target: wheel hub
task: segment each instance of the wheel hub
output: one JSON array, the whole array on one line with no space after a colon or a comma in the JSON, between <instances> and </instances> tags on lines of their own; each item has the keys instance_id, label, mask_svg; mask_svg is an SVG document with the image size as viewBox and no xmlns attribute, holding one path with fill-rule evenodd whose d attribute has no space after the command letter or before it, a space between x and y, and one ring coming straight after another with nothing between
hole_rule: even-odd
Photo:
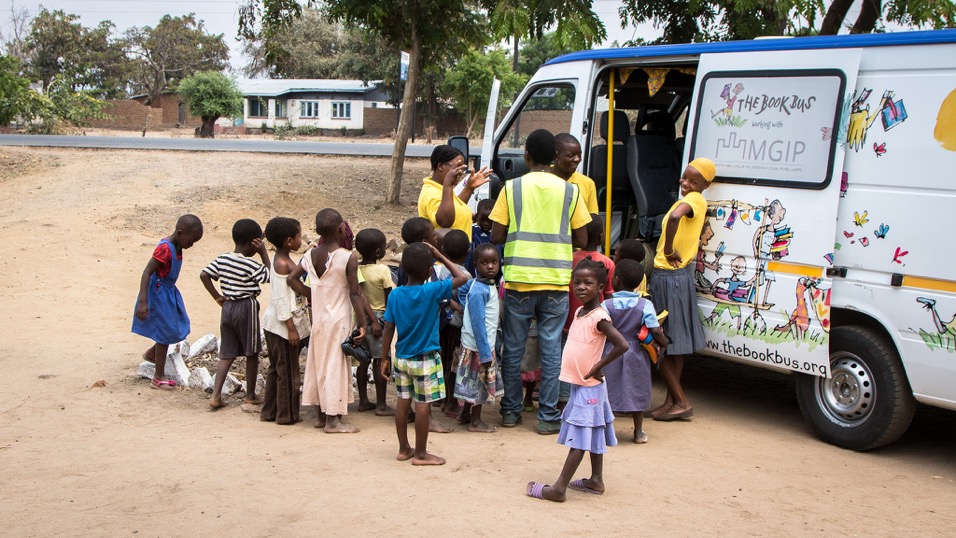
<instances>
[{"instance_id":1,"label":"wheel hub","mask_svg":"<svg viewBox=\"0 0 956 538\"><path fill-rule=\"evenodd\" d=\"M821 378L818 383L816 393L822 408L834 419L849 426L857 425L865 420L871 413L876 395L871 373L866 364L855 355L850 353L841 353L831 357L831 370L832 374L830 379Z\"/></svg>"}]
</instances>

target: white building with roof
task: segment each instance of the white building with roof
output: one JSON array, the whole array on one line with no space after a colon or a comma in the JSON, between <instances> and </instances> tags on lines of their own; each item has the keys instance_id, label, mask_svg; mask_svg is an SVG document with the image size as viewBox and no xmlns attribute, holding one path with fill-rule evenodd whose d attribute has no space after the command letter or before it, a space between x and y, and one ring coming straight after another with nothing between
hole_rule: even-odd
<instances>
[{"instance_id":1,"label":"white building with roof","mask_svg":"<svg viewBox=\"0 0 956 538\"><path fill-rule=\"evenodd\" d=\"M324 129L340 129L357 130L364 129L364 109L369 108L393 108L387 103L388 95L377 87L377 81L317 79L239 79L237 83L244 96L244 109L243 122L246 127L252 129L264 127L270 129L281 126L299 127L308 126Z\"/></svg>"}]
</instances>

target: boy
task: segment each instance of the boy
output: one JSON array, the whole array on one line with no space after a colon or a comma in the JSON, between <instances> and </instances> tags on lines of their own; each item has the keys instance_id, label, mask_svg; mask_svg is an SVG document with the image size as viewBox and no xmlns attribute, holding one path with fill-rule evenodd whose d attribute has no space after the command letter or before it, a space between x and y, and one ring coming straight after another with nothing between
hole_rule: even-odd
<instances>
[{"instance_id":1,"label":"boy","mask_svg":"<svg viewBox=\"0 0 956 538\"><path fill-rule=\"evenodd\" d=\"M211 409L216 410L227 405L222 399L221 392L225 379L235 358L239 356L246 356L246 396L243 403L260 405L263 401L255 392L258 369L258 355L261 350L258 295L261 291L260 284L269 281L271 266L263 239L263 231L255 221L250 219L240 219L233 225L232 234L235 250L221 255L200 272L200 279L212 298L222 307L221 318L221 343L213 393L209 403ZM260 256L262 264L251 258L256 252ZM221 292L217 290L212 280L219 281Z\"/></svg>"},{"instance_id":2,"label":"boy","mask_svg":"<svg viewBox=\"0 0 956 538\"><path fill-rule=\"evenodd\" d=\"M582 151L579 141L572 135L568 133L560 133L554 137L556 149L556 156L552 169L552 173L578 187L580 194L580 198L589 213L595 214L599 212L595 183L592 179L578 172L577 168L581 161Z\"/></svg>"},{"instance_id":3,"label":"boy","mask_svg":"<svg viewBox=\"0 0 956 538\"><path fill-rule=\"evenodd\" d=\"M367 375L357 375L357 384L360 402L358 406L359 411L375 410L375 416L393 416L395 411L386 405L387 378L380 376L378 361L382 353L381 333L376 337L374 327L384 315L389 294L394 287L389 266L377 262L384 256L386 249L386 237L379 229L363 229L355 236L355 246L361 256L359 263L360 284L367 299L373 316L369 324L372 329L366 336L365 342L374 361L373 372L376 394L376 403L369 402L367 392Z\"/></svg>"},{"instance_id":4,"label":"boy","mask_svg":"<svg viewBox=\"0 0 956 538\"><path fill-rule=\"evenodd\" d=\"M397 459L403 461L411 459L414 465L440 465L445 463L445 459L427 452L427 440L430 423L431 401L440 400L445 396L444 378L439 353L439 312L442 301L451 299L453 290L468 282L468 275L451 262L433 246L426 243L414 243L408 245L403 253L401 265L408 278L407 285L396 288L390 294L385 313L380 372L386 378L393 369L388 354L394 335L398 333L394 372L398 401L395 420L400 449ZM436 258L450 270L453 279L425 283ZM414 449L409 444L407 431L408 415L413 398L415 402L415 423L416 441Z\"/></svg>"},{"instance_id":5,"label":"boy","mask_svg":"<svg viewBox=\"0 0 956 538\"><path fill-rule=\"evenodd\" d=\"M592 220L586 225L587 237L587 245L582 249L574 252L572 259L572 267L576 266L581 260L590 257L592 261L603 264L607 271L607 279L604 290L604 298L610 298L614 291L612 284L615 266L614 261L597 251L604 239L604 221L598 214L591 214ZM569 286L569 309L563 333L567 334L578 307L582 306L575 295L572 282Z\"/></svg>"},{"instance_id":6,"label":"boy","mask_svg":"<svg viewBox=\"0 0 956 538\"><path fill-rule=\"evenodd\" d=\"M403 224L401 231L402 240L408 245L420 242L423 242L433 246L437 246L437 241L435 229L431 222L427 219L422 217L413 217L406 220ZM407 276L400 264L396 277L396 285L401 286L405 285L407 281ZM437 274L433 271L430 280L437 280Z\"/></svg>"},{"instance_id":7,"label":"boy","mask_svg":"<svg viewBox=\"0 0 956 538\"><path fill-rule=\"evenodd\" d=\"M460 412L457 400L454 396L454 390L456 375L455 352L461 341L461 332L463 324L463 306L457 301L451 298L442 310L442 322L440 326L440 341L443 369L446 385L453 389L447 391L447 396L442 405L442 410L447 417L456 418ZM467 235L460 230L451 230L444 236L442 253L463 272L468 272L462 265L469 252L470 245ZM443 266L438 268L438 280L452 279L452 275L448 269Z\"/></svg>"}]
</instances>

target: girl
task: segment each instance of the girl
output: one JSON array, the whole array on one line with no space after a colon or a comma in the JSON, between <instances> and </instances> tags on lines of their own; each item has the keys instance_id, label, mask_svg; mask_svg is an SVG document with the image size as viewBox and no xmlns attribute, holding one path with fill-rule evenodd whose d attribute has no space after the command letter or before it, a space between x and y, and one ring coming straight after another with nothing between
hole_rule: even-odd
<instances>
[{"instance_id":1,"label":"girl","mask_svg":"<svg viewBox=\"0 0 956 538\"><path fill-rule=\"evenodd\" d=\"M609 404L616 415L631 414L634 424L633 443L645 444L649 438L643 430L643 413L651 407L651 362L639 339L639 333L643 325L648 329L659 349L665 349L668 343L667 339L660 327L654 306L649 299L633 291L616 291L603 305L608 312L613 326L627 339L629 347L622 358L607 367L606 378ZM634 290L640 286L644 278L643 268L637 261L626 259L617 264L613 280L614 288L620 290ZM610 343L604 348L609 351Z\"/></svg>"},{"instance_id":2,"label":"girl","mask_svg":"<svg viewBox=\"0 0 956 538\"><path fill-rule=\"evenodd\" d=\"M608 272L602 263L593 261L588 257L578 263L572 274L573 291L583 305L576 311L562 358L560 380L571 384L570 397L563 413L558 442L571 448L564 466L554 486L530 481L526 493L534 498L564 502L567 488L600 495L606 490L603 481L603 456L607 446L615 446L617 442L613 427L614 417L608 401L607 387L603 380L603 368L627 351L627 343L623 336L612 326L608 312L601 305ZM585 451L590 453L592 473L590 478L570 480L582 461ZM614 346L609 353L601 359L607 340Z\"/></svg>"},{"instance_id":3,"label":"girl","mask_svg":"<svg viewBox=\"0 0 956 538\"><path fill-rule=\"evenodd\" d=\"M477 278L469 281L467 291L464 286L459 291L459 297L464 304L464 316L454 396L462 400L464 404L458 416L459 423L468 425L468 432L494 433L497 429L481 421L481 411L484 403L493 403L503 390L500 367L492 351L497 333L499 314L499 299L493 281L498 272L499 264L497 248L489 243L482 243L475 249L474 256Z\"/></svg>"},{"instance_id":4,"label":"girl","mask_svg":"<svg viewBox=\"0 0 956 538\"><path fill-rule=\"evenodd\" d=\"M286 279L291 288L301 295L311 295L313 319L302 396L302 405L318 406L315 428L323 428L326 433L358 433L358 428L342 422L342 416L347 414L347 405L353 400L350 360L342 350L341 344L352 333L353 315L359 320L359 335L352 340L357 345L363 341L367 327L363 297L358 281L358 260L355 254L341 247L346 234L346 226L340 214L332 208L325 208L316 214L316 230L322 237L321 244L308 252L300 265L296 266ZM298 278L307 273L311 284L311 292Z\"/></svg>"},{"instance_id":5,"label":"girl","mask_svg":"<svg viewBox=\"0 0 956 538\"><path fill-rule=\"evenodd\" d=\"M694 412L684 393L680 380L685 357L703 348L706 342L702 323L697 308L697 294L694 269L704 223L707 219L707 201L702 195L716 175L715 163L705 158L697 158L690 162L680 177L680 189L682 198L674 203L663 219L663 233L658 243L650 289L658 309L669 311L665 332L673 340L667 356L660 359L659 370L668 388L664 403L643 416L664 421L691 418Z\"/></svg>"},{"instance_id":6,"label":"girl","mask_svg":"<svg viewBox=\"0 0 956 538\"><path fill-rule=\"evenodd\" d=\"M270 362L266 377L265 396L259 419L265 421L273 421L284 426L300 422L300 385L299 354L302 345L306 345L311 328L305 297L295 293L289 286L287 278L298 265L290 258L290 251L298 251L302 245L301 224L293 218L276 217L269 221L265 228L265 236L276 248L270 280L270 299L263 317L263 326Z\"/></svg>"},{"instance_id":7,"label":"girl","mask_svg":"<svg viewBox=\"0 0 956 538\"><path fill-rule=\"evenodd\" d=\"M131 332L150 338L156 343L143 354L143 360L155 363L155 373L150 385L152 389L171 390L176 387L175 381L166 378L165 367L168 346L184 340L190 331L190 323L182 297L176 285L182 264L184 250L189 248L203 237L203 224L197 216L188 214L178 218L174 232L160 241L142 275Z\"/></svg>"}]
</instances>

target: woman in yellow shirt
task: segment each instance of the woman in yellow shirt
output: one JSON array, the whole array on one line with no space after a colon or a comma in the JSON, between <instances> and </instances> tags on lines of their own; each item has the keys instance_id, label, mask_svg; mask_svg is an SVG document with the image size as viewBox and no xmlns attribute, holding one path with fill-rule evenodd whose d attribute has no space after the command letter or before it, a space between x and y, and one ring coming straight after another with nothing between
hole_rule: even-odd
<instances>
[{"instance_id":1,"label":"woman in yellow shirt","mask_svg":"<svg viewBox=\"0 0 956 538\"><path fill-rule=\"evenodd\" d=\"M432 176L424 178L418 204L419 216L429 219L436 228L448 228L461 230L467 234L470 243L473 220L473 213L467 202L477 188L487 183L490 179L490 170L486 167L469 175L465 185L457 196L453 193L457 185L467 175L467 167L464 157L460 151L448 145L439 145L433 151L431 157Z\"/></svg>"},{"instance_id":2,"label":"woman in yellow shirt","mask_svg":"<svg viewBox=\"0 0 956 538\"><path fill-rule=\"evenodd\" d=\"M667 394L663 404L644 415L657 420L670 420L691 418L694 409L687 400L680 382L685 357L704 347L705 338L697 307L694 266L690 263L696 259L701 232L707 217L707 203L702 193L710 184L716 174L714 162L705 158L697 158L689 163L680 179L681 199L674 203L664 218L664 231L658 243L650 285L651 294L658 311L668 310L669 314L664 331L672 341L660 363L660 372L667 386Z\"/></svg>"}]
</instances>

